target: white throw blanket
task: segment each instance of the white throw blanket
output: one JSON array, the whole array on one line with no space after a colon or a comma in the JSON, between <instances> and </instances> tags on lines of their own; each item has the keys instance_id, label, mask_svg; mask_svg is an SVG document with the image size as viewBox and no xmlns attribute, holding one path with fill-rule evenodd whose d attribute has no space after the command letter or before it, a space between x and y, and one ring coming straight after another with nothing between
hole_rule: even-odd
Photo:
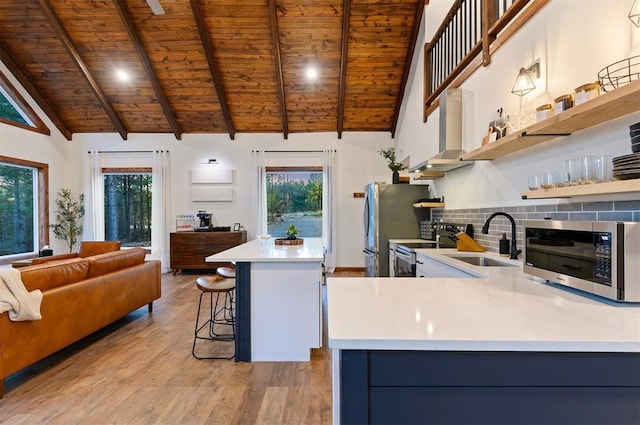
<instances>
[{"instance_id":1,"label":"white throw blanket","mask_svg":"<svg viewBox=\"0 0 640 425\"><path fill-rule=\"evenodd\" d=\"M31 292L27 291L21 279L21 275L19 270L12 268L0 268L0 314L8 311L9 319L13 321L17 321L40 320L42 317L40 313L40 307L42 300L42 293L39 289Z\"/></svg>"}]
</instances>

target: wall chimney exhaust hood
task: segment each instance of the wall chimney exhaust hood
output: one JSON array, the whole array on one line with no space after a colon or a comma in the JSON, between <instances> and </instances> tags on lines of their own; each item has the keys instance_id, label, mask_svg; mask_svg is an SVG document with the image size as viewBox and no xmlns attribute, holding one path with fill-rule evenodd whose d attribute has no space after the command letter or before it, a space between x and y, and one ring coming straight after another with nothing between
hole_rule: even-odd
<instances>
[{"instance_id":1,"label":"wall chimney exhaust hood","mask_svg":"<svg viewBox=\"0 0 640 425\"><path fill-rule=\"evenodd\" d=\"M436 177L445 172L468 165L473 163L469 161L461 161L460 158L465 152L462 148L462 131L463 93L462 89L456 88L448 88L439 97L439 109L440 113L439 120L439 153L427 160L409 169L410 172L417 173L422 173L423 177Z\"/></svg>"}]
</instances>

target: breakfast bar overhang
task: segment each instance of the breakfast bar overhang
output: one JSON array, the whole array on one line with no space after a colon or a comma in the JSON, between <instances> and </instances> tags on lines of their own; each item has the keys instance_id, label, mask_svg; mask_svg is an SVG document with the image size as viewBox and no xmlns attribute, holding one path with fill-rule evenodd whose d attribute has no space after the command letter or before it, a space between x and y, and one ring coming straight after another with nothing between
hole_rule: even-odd
<instances>
[{"instance_id":1,"label":"breakfast bar overhang","mask_svg":"<svg viewBox=\"0 0 640 425\"><path fill-rule=\"evenodd\" d=\"M233 262L236 267L236 361L310 361L311 348L320 348L322 344L322 311L321 304L322 264L324 260L322 239L318 238L305 238L302 245L283 246L275 245L273 239L266 241L254 240L205 258L207 262Z\"/></svg>"}]
</instances>

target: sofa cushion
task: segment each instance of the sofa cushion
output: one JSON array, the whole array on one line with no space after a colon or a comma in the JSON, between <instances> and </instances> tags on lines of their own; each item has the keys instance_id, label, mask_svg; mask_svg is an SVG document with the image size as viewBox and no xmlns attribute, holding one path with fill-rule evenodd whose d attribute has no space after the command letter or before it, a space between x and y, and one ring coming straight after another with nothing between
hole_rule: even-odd
<instances>
[{"instance_id":1,"label":"sofa cushion","mask_svg":"<svg viewBox=\"0 0 640 425\"><path fill-rule=\"evenodd\" d=\"M78 282L88 277L89 263L86 259L77 258L75 259L59 260L20 268L21 276L23 283L28 291L39 289L43 291L65 285Z\"/></svg>"},{"instance_id":2,"label":"sofa cushion","mask_svg":"<svg viewBox=\"0 0 640 425\"><path fill-rule=\"evenodd\" d=\"M86 258L87 257L120 250L121 246L121 241L81 241L78 251L78 257Z\"/></svg>"},{"instance_id":3,"label":"sofa cushion","mask_svg":"<svg viewBox=\"0 0 640 425\"><path fill-rule=\"evenodd\" d=\"M146 250L142 248L133 248L97 255L87 258L89 265L88 277L93 277L103 275L118 270L134 266L143 263L146 255Z\"/></svg>"}]
</instances>

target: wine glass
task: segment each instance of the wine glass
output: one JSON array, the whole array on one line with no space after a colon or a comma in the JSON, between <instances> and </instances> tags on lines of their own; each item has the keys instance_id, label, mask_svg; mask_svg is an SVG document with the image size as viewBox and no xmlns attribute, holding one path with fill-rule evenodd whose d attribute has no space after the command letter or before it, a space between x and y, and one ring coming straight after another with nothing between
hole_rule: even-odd
<instances>
[{"instance_id":1,"label":"wine glass","mask_svg":"<svg viewBox=\"0 0 640 425\"><path fill-rule=\"evenodd\" d=\"M262 235L258 235L258 239L260 239L260 244L261 250L266 250L268 246L268 242L271 237L271 235L269 234L266 234Z\"/></svg>"}]
</instances>

